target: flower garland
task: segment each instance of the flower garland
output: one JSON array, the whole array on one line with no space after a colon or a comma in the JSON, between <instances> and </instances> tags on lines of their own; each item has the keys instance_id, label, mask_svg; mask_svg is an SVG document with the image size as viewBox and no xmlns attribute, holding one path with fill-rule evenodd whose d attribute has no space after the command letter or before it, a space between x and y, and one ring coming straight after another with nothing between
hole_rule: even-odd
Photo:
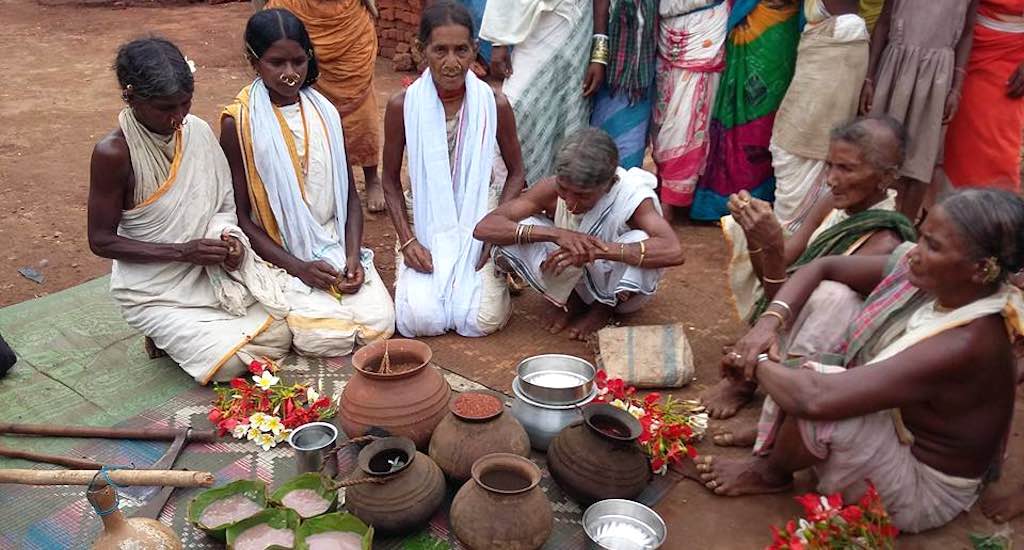
<instances>
[{"instance_id":1,"label":"flower garland","mask_svg":"<svg viewBox=\"0 0 1024 550\"><path fill-rule=\"evenodd\" d=\"M708 425L708 416L699 402L688 400L678 400L668 396L664 400L659 392L651 392L641 399L635 387L627 386L621 378L608 379L605 370L598 370L595 380L598 390L596 401L610 404L628 412L640 421L643 430L637 441L650 457L652 472L663 475L671 464L680 462L686 457L695 458L697 454L694 444L703 437Z\"/></svg>"},{"instance_id":2,"label":"flower garland","mask_svg":"<svg viewBox=\"0 0 1024 550\"><path fill-rule=\"evenodd\" d=\"M281 378L275 375L281 368L268 358L261 361L255 360L249 364L250 380L239 376L226 385L219 385L214 388L217 397L208 415L221 437L229 434L238 439L253 441L264 450L268 450L287 438L293 429L308 423L331 418L336 412L335 400L327 396L321 396L314 388L301 384L281 384Z\"/></svg>"},{"instance_id":3,"label":"flower garland","mask_svg":"<svg viewBox=\"0 0 1024 550\"><path fill-rule=\"evenodd\" d=\"M857 504L844 506L842 497L839 493L827 496L810 493L795 498L803 506L806 517L788 521L783 529L772 526L772 543L765 550L890 550L895 548L895 540L899 532L892 524L875 486L868 480L867 491Z\"/></svg>"}]
</instances>

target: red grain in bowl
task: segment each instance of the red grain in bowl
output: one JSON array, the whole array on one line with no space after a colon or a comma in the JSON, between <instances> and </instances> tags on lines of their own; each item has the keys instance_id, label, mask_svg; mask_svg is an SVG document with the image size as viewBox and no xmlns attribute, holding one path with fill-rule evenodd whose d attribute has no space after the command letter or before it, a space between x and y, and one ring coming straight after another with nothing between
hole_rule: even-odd
<instances>
[{"instance_id":1,"label":"red grain in bowl","mask_svg":"<svg viewBox=\"0 0 1024 550\"><path fill-rule=\"evenodd\" d=\"M477 418L487 418L495 415L499 413L503 406L500 400L493 396L482 393L463 393L455 399L452 407L455 414L461 417L474 419Z\"/></svg>"}]
</instances>

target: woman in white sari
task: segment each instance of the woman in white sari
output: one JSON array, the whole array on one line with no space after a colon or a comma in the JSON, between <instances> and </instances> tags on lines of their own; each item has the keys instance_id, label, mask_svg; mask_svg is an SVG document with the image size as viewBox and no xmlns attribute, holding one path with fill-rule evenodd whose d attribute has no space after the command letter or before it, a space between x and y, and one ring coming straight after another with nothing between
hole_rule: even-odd
<instances>
[{"instance_id":1,"label":"woman in white sari","mask_svg":"<svg viewBox=\"0 0 1024 550\"><path fill-rule=\"evenodd\" d=\"M88 219L89 244L95 254L112 259L111 296L121 307L128 324L142 332L201 384L229 379L244 373L251 359L262 357L279 358L288 351L292 337L284 318L289 311L275 274L251 249L248 238L237 225L229 168L208 124L189 114L193 89L192 72L178 48L163 39L141 39L125 44L119 49L116 63L117 75L127 107L119 115L119 126L96 145L92 156Z\"/></svg>"}]
</instances>

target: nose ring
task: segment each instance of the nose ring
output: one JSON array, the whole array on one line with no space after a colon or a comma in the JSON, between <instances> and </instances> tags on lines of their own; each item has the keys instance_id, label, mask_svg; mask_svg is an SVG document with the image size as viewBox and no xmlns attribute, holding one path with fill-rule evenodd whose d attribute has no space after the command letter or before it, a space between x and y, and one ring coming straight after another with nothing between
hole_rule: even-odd
<instances>
[{"instance_id":1,"label":"nose ring","mask_svg":"<svg viewBox=\"0 0 1024 550\"><path fill-rule=\"evenodd\" d=\"M288 75L282 74L278 77L280 81L290 87L296 86L299 82L298 75Z\"/></svg>"}]
</instances>

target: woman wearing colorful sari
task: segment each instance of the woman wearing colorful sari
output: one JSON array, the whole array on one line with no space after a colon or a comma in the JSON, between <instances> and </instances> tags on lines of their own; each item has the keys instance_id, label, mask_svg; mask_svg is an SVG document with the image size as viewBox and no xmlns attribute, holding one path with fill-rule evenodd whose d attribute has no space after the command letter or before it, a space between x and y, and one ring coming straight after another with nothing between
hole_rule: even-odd
<instances>
[{"instance_id":1,"label":"woman wearing colorful sari","mask_svg":"<svg viewBox=\"0 0 1024 550\"><path fill-rule=\"evenodd\" d=\"M785 94L794 71L799 34L797 1L793 0L735 0L730 11L727 27L729 35L726 44L726 66L720 80L708 132L709 150L706 168L697 185L690 214L695 220L714 221L728 214L727 201L730 195L745 190L758 199L772 201L774 184L771 156L768 150L775 114Z\"/></svg>"},{"instance_id":2,"label":"woman wearing colorful sari","mask_svg":"<svg viewBox=\"0 0 1024 550\"><path fill-rule=\"evenodd\" d=\"M833 255L887 254L902 242L915 239L914 230L909 220L897 212L894 194L889 189L896 179L906 148L906 136L899 123L890 118L868 118L856 120L833 130L828 156L827 184L830 189L807 216L807 222L788 238L770 205L743 192L729 198L732 215L722 218L723 231L733 250L729 268L729 281L739 316L753 324L763 315L769 302L781 286L800 267L818 258ZM830 348L842 338L845 327L844 321L852 318L861 308L861 299L847 287L827 283L815 292L784 345L783 352L790 357L806 357ZM703 397L712 417L728 418L753 397L754 386L724 378Z\"/></svg>"},{"instance_id":3,"label":"woman wearing colorful sari","mask_svg":"<svg viewBox=\"0 0 1024 550\"><path fill-rule=\"evenodd\" d=\"M995 187L1020 192L1020 155L1024 125L1024 0L980 0L973 42L958 110L947 131L945 142L945 172L953 186L980 186Z\"/></svg>"},{"instance_id":4,"label":"woman wearing colorful sari","mask_svg":"<svg viewBox=\"0 0 1024 550\"><path fill-rule=\"evenodd\" d=\"M725 65L725 45L729 7L723 0L661 0L659 12L657 91L653 125L653 157L658 169L662 209L667 219L672 219L674 207L690 207L698 178L704 170L708 151L708 129L712 104L718 85L720 73Z\"/></svg>"},{"instance_id":5,"label":"woman wearing colorful sari","mask_svg":"<svg viewBox=\"0 0 1024 550\"><path fill-rule=\"evenodd\" d=\"M651 120L653 86L655 82L655 70L656 54L660 46L656 43L658 32L659 0L611 0L608 28L610 54L605 79L605 83L597 93L591 118L591 125L602 129L614 139L618 148L620 166L627 169L642 167L648 141L648 131Z\"/></svg>"},{"instance_id":6,"label":"woman wearing colorful sari","mask_svg":"<svg viewBox=\"0 0 1024 550\"><path fill-rule=\"evenodd\" d=\"M791 487L793 472L813 467L821 494L841 493L846 501L859 499L873 482L896 529L915 533L942 526L972 507L994 467L1002 460L1014 410L1016 372L1012 342L1024 333L1024 303L1020 290L1007 282L1007 276L1024 267L1024 200L1006 191L971 189L945 197L924 221L919 244L901 246L889 256L826 257L800 270L776 296L770 309L722 360L723 374L759 384L768 395L758 428L755 456L733 459L704 455L695 466L707 488L716 494L732 496L783 491ZM847 335L831 354L795 364L784 364L776 351L781 333L824 280L843 284L867 296L863 309L848 325Z\"/></svg>"}]
</instances>

